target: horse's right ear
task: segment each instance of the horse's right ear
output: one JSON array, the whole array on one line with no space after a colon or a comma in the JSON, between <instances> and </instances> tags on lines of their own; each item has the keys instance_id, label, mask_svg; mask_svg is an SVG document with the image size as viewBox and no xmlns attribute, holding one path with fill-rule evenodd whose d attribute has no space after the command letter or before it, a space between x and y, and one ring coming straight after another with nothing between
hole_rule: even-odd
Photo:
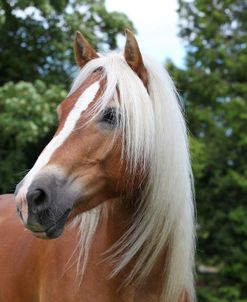
<instances>
[{"instance_id":1,"label":"horse's right ear","mask_svg":"<svg viewBox=\"0 0 247 302\"><path fill-rule=\"evenodd\" d=\"M76 33L76 35L74 41L74 49L75 57L76 61L80 68L83 68L85 64L91 60L99 57L95 50L94 49L90 44L83 36L78 30Z\"/></svg>"},{"instance_id":2,"label":"horse's right ear","mask_svg":"<svg viewBox=\"0 0 247 302\"><path fill-rule=\"evenodd\" d=\"M149 86L148 85L148 77L146 68L145 68L141 53L136 39L134 35L130 30L126 29L125 31L126 35L126 42L125 46L124 55L125 58L127 63L131 68L139 77L142 81L145 87Z\"/></svg>"}]
</instances>

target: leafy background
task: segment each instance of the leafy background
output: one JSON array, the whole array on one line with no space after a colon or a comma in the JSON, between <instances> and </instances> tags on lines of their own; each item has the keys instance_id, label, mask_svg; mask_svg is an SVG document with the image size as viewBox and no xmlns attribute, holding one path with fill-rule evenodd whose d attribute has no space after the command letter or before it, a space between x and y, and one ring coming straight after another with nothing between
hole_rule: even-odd
<instances>
[{"instance_id":1,"label":"leafy background","mask_svg":"<svg viewBox=\"0 0 247 302\"><path fill-rule=\"evenodd\" d=\"M198 302L247 302L247 130L247 0L179 0L180 35L186 46L187 53L185 67L179 68L171 61L165 62L185 102L186 118L191 132L190 139L195 181L198 218L197 279ZM133 23L123 13L107 11L104 0L41 0L37 1L17 0L0 0L0 185L0 193L12 191L24 172L30 168L40 152L50 139L56 126L55 107L65 96L75 71L75 64L71 46L75 31L80 30L99 51L117 48L117 36L122 34L125 27L135 30Z\"/></svg>"}]
</instances>

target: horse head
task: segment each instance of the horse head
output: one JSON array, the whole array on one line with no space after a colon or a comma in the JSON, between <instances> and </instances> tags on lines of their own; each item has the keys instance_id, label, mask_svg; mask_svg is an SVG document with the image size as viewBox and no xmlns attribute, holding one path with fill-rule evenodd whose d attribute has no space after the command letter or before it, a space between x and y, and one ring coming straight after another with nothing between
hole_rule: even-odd
<instances>
[{"instance_id":1,"label":"horse head","mask_svg":"<svg viewBox=\"0 0 247 302\"><path fill-rule=\"evenodd\" d=\"M74 45L75 55L80 70L67 97L57 108L59 122L57 130L53 138L45 148L30 171L17 186L15 196L18 211L21 221L35 236L43 238L55 238L61 235L66 224L80 218L83 229L81 244L82 256L87 254L104 207L108 215L113 213L111 206L122 205L114 221L114 227L118 224L117 217L123 217L121 210L128 208L128 223L117 239L109 249L116 264L111 272L113 277L130 263L132 268L128 269L127 282L135 281L144 282L157 264L162 276L162 295L166 301L179 301L181 295L192 302L194 295L193 276L194 236L193 178L188 147L187 131L178 95L171 79L165 69L141 54L136 39L128 30L124 54L111 53L105 56L99 55L80 33L76 34ZM165 260L159 262L161 255L166 255Z\"/></svg>"},{"instance_id":2,"label":"horse head","mask_svg":"<svg viewBox=\"0 0 247 302\"><path fill-rule=\"evenodd\" d=\"M104 66L100 66L100 62L103 61L84 37L78 31L74 43L74 48L76 60L83 73L84 68L90 70L85 73L83 81L75 87L64 101L58 106L57 111L59 123L57 130L53 138L45 148L30 171L17 186L15 193L18 213L24 225L38 237L55 238L62 234L66 222L81 213L91 209L108 200L120 197L131 200L131 193L135 193L138 188L143 177L140 172L137 176L131 175L124 151L122 135L123 135L123 119L116 85L106 89L111 84L104 71ZM144 91L147 84L147 75L138 45L132 33L128 30L125 50L122 59L122 65L125 70L132 70L133 76L140 79L139 85Z\"/></svg>"}]
</instances>

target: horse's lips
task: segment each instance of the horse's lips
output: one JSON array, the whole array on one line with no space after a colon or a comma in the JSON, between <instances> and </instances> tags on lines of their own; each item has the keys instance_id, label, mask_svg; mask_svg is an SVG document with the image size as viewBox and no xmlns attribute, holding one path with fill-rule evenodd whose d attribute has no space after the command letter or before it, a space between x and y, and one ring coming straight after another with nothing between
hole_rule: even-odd
<instances>
[{"instance_id":1,"label":"horse's lips","mask_svg":"<svg viewBox=\"0 0 247 302\"><path fill-rule=\"evenodd\" d=\"M32 231L32 233L35 237L43 239L54 239L60 236L63 232L65 224L69 215L71 211L71 209L67 209L64 214L60 217L56 223L45 230L43 231Z\"/></svg>"}]
</instances>

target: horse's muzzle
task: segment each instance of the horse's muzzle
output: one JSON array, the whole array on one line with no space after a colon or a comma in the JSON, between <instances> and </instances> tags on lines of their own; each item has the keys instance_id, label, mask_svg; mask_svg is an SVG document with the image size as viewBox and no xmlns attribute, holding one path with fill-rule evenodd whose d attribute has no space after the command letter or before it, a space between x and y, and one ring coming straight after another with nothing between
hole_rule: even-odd
<instances>
[{"instance_id":1,"label":"horse's muzzle","mask_svg":"<svg viewBox=\"0 0 247 302\"><path fill-rule=\"evenodd\" d=\"M36 178L30 185L26 194L26 201L28 210L26 220L22 218L22 210L17 205L17 211L26 228L30 230L36 237L51 239L59 237L62 233L67 220L77 199L78 192L71 187L71 183L64 176L47 173L44 173Z\"/></svg>"},{"instance_id":2,"label":"horse's muzzle","mask_svg":"<svg viewBox=\"0 0 247 302\"><path fill-rule=\"evenodd\" d=\"M40 237L41 233L46 235L41 237L46 237L51 239L56 238L62 234L67 218L71 211L70 207L64 207L58 208L59 202L58 200L52 200L50 195L47 192L49 188L44 189L45 188L31 188L28 192L26 197L28 205L28 217L26 227L36 235ZM55 190L55 188L52 189Z\"/></svg>"}]
</instances>

